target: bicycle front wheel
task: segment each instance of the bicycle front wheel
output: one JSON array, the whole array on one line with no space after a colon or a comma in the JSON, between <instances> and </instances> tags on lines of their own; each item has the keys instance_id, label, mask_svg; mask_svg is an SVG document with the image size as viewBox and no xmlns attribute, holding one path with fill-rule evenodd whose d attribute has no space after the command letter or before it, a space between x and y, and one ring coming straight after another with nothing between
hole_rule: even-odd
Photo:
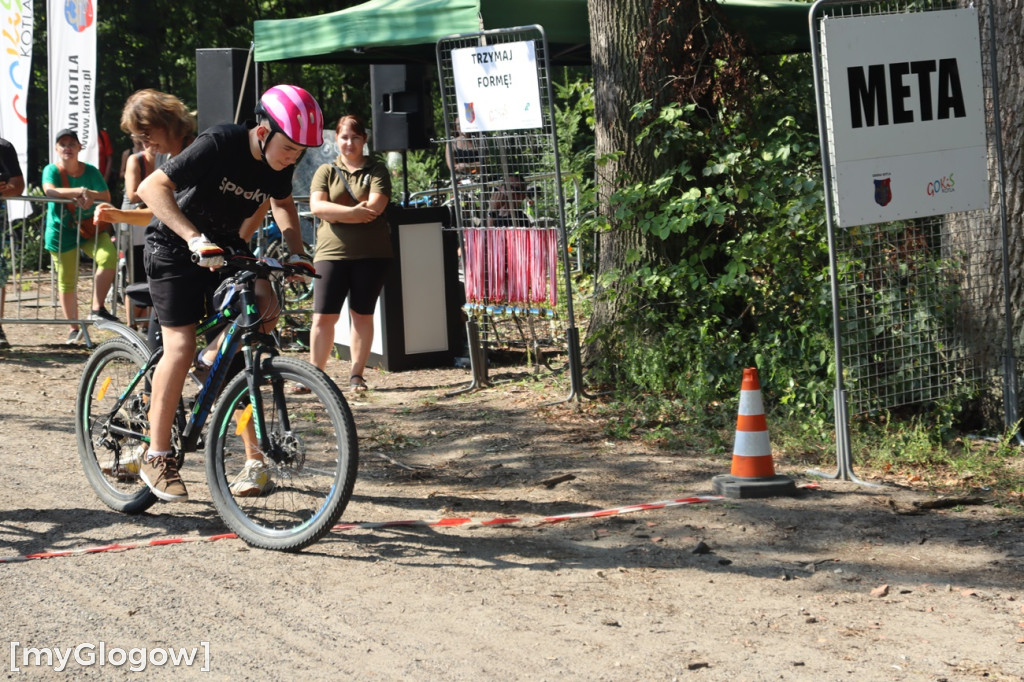
<instances>
[{"instance_id":1,"label":"bicycle front wheel","mask_svg":"<svg viewBox=\"0 0 1024 682\"><path fill-rule=\"evenodd\" d=\"M239 374L226 387L212 418L207 444L206 473L214 505L229 528L250 545L266 549L297 551L319 540L337 523L351 496L358 466L358 447L353 415L339 388L327 375L305 361L275 356L264 361L256 376L262 411L259 415L251 406L246 373ZM263 466L246 464L258 452L258 432L266 431L269 451L263 453Z\"/></svg>"},{"instance_id":2,"label":"bicycle front wheel","mask_svg":"<svg viewBox=\"0 0 1024 682\"><path fill-rule=\"evenodd\" d=\"M147 361L141 352L124 339L116 337L99 344L86 363L77 393L75 428L80 458L87 480L104 503L116 511L132 514L142 513L158 500L138 475L144 446L140 435L148 434L149 381L143 378L129 395L124 394L132 380Z\"/></svg>"}]
</instances>

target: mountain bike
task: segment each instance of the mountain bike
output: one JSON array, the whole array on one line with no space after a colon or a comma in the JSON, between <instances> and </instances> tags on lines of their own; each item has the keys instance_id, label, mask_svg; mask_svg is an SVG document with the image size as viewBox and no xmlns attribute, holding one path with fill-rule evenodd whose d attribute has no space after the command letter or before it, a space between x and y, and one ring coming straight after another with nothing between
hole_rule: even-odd
<instances>
[{"instance_id":1,"label":"mountain bike","mask_svg":"<svg viewBox=\"0 0 1024 682\"><path fill-rule=\"evenodd\" d=\"M181 465L185 453L199 449L208 417L213 419L205 437L205 474L216 510L229 528L251 546L295 552L319 540L337 522L351 497L358 465L358 443L352 413L339 387L322 371L305 361L281 356L272 336L259 330L262 321L256 301L255 280L303 273L301 268L285 265L273 259L231 256L223 267L229 275L216 291L215 312L197 325L197 339L226 329L208 376L200 384L197 395L180 400L172 431L172 450ZM153 350L136 332L118 323L102 322L96 325L119 334L99 345L86 363L78 390L75 419L79 454L87 479L102 501L116 511L138 515L158 500L138 475L140 459L149 441L148 415L152 374L164 351L158 343ZM272 485L260 496L240 497L232 493L231 484L246 474L246 443L262 451Z\"/></svg>"}]
</instances>

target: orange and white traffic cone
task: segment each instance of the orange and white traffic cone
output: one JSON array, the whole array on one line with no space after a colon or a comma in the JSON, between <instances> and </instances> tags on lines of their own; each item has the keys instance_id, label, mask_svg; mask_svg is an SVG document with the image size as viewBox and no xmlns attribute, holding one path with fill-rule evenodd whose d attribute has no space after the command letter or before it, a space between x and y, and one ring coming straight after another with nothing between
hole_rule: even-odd
<instances>
[{"instance_id":1,"label":"orange and white traffic cone","mask_svg":"<svg viewBox=\"0 0 1024 682\"><path fill-rule=\"evenodd\" d=\"M715 493L732 498L759 498L796 495L795 483L788 477L775 474L758 375L756 368L746 368L743 375L731 473L714 477L712 482Z\"/></svg>"}]
</instances>

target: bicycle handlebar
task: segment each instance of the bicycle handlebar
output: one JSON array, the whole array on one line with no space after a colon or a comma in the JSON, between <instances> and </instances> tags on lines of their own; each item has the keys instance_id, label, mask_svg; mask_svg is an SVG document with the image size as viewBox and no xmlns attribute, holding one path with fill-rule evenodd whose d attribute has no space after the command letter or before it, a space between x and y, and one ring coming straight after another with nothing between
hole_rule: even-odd
<instances>
[{"instance_id":1,"label":"bicycle handlebar","mask_svg":"<svg viewBox=\"0 0 1024 682\"><path fill-rule=\"evenodd\" d=\"M228 248L224 250L225 264L218 269L226 273L241 272L248 272L260 277L266 278L275 273L281 273L285 275L297 275L319 279L321 275L309 272L306 267L287 264L272 258L262 257L255 257L245 252L236 251ZM198 262L200 254L191 254L192 262Z\"/></svg>"}]
</instances>

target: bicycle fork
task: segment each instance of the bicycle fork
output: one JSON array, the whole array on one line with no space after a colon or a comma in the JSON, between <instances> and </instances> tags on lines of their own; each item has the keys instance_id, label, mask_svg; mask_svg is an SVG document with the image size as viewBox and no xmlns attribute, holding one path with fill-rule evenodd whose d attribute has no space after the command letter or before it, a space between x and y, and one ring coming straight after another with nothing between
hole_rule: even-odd
<instances>
[{"instance_id":1,"label":"bicycle fork","mask_svg":"<svg viewBox=\"0 0 1024 682\"><path fill-rule=\"evenodd\" d=\"M275 462L280 463L281 457L270 437L268 426L264 421L265 410L263 396L260 390L263 381L261 369L266 359L278 355L272 337L257 330L262 320L254 292L250 290L240 292L242 312L237 324L249 330L243 337L241 350L245 361L247 389L249 399L248 404L239 417L237 427L240 434L251 424L253 429L256 443L261 453ZM283 430L289 431L288 420L284 396L284 381L274 376L271 383L275 412Z\"/></svg>"}]
</instances>

